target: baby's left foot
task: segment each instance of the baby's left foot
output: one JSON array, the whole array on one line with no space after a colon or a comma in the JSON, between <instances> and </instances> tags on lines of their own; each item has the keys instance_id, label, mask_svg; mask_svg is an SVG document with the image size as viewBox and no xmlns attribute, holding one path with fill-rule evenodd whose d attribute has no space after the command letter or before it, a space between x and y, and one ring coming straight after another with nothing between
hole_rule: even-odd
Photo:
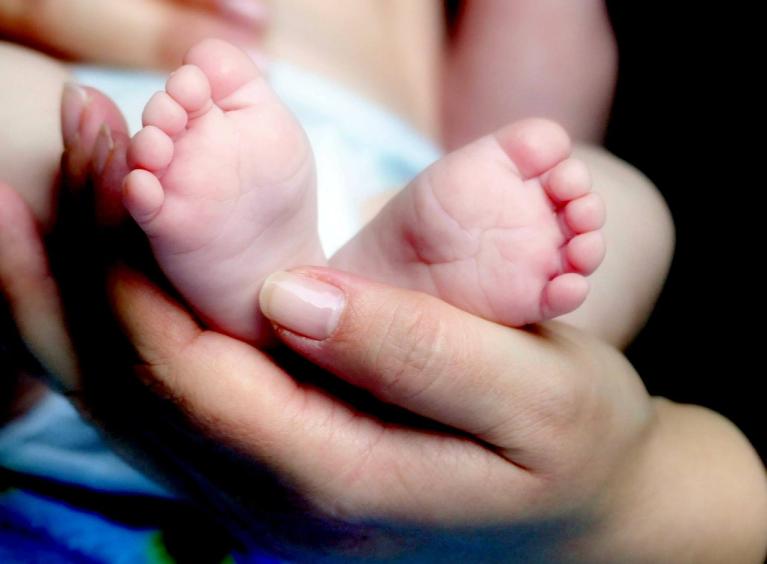
<instances>
[{"instance_id":1,"label":"baby's left foot","mask_svg":"<svg viewBox=\"0 0 767 564\"><path fill-rule=\"evenodd\" d=\"M220 40L206 40L189 50L184 65L168 78L166 90L155 95L146 106L143 117L145 128L134 137L128 155L134 170L126 178L122 197L125 206L150 239L156 259L172 282L211 327L259 345L269 340L270 326L258 309L258 296L263 279L273 271L300 265L325 263L317 231L314 159L303 129L274 93L250 58L237 48Z\"/></svg>"}]
</instances>

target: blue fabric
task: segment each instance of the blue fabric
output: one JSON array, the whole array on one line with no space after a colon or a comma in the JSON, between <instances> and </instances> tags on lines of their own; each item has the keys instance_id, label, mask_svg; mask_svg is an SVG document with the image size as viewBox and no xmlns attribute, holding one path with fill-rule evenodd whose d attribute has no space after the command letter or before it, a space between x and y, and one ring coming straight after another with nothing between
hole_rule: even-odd
<instances>
[{"instance_id":1,"label":"blue fabric","mask_svg":"<svg viewBox=\"0 0 767 564\"><path fill-rule=\"evenodd\" d=\"M138 564L171 561L153 547L157 531L134 529L110 521L101 516L70 506L59 500L47 499L34 494L14 489L0 494L0 562L89 562L134 563Z\"/></svg>"}]
</instances>

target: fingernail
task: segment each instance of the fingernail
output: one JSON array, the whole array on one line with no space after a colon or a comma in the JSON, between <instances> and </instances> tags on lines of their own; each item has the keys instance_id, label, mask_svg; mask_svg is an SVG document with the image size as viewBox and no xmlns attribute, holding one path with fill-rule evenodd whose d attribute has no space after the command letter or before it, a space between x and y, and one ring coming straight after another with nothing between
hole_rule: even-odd
<instances>
[{"instance_id":1,"label":"fingernail","mask_svg":"<svg viewBox=\"0 0 767 564\"><path fill-rule=\"evenodd\" d=\"M346 303L345 294L337 287L321 281L287 272L278 272L269 276L264 283L260 295L260 305L262 313L274 323L292 332L317 340L324 340L334 333Z\"/></svg>"},{"instance_id":2,"label":"fingernail","mask_svg":"<svg viewBox=\"0 0 767 564\"><path fill-rule=\"evenodd\" d=\"M61 102L61 121L63 141L66 147L71 146L76 139L78 129L82 114L88 102L89 97L86 91L76 83L69 82L64 85Z\"/></svg>"},{"instance_id":3,"label":"fingernail","mask_svg":"<svg viewBox=\"0 0 767 564\"><path fill-rule=\"evenodd\" d=\"M108 159L114 147L114 142L112 138L111 131L107 124L102 124L99 130L95 143L92 163L94 172L98 175L101 175L104 169Z\"/></svg>"},{"instance_id":4,"label":"fingernail","mask_svg":"<svg viewBox=\"0 0 767 564\"><path fill-rule=\"evenodd\" d=\"M269 14L267 6L261 1L257 0L219 0L219 9L225 15L246 25L255 25L264 24L268 19Z\"/></svg>"}]
</instances>

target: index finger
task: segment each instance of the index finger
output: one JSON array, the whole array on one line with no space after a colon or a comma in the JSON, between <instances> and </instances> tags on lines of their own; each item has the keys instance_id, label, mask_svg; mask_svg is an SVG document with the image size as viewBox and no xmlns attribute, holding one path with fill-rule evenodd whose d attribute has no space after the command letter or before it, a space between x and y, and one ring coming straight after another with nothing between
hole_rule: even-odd
<instances>
[{"instance_id":1,"label":"index finger","mask_svg":"<svg viewBox=\"0 0 767 564\"><path fill-rule=\"evenodd\" d=\"M22 199L12 188L0 182L0 294L6 301L22 338L48 369L56 373L62 386L68 389L76 389L78 382L78 369L67 332L56 286L50 274L41 238L31 212Z\"/></svg>"}]
</instances>

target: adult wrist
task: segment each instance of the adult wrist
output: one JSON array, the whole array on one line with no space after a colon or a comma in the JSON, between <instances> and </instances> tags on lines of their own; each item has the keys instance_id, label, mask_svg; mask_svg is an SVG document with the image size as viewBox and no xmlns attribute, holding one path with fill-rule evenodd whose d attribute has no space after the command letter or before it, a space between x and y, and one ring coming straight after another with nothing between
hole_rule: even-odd
<instances>
[{"instance_id":1,"label":"adult wrist","mask_svg":"<svg viewBox=\"0 0 767 564\"><path fill-rule=\"evenodd\" d=\"M755 451L743 434L729 421L715 412L699 406L678 404L662 398L653 398L654 418L642 443L633 455L627 458L603 509L598 525L587 539L580 541L575 552L583 562L691 562L763 563L767 552L767 479L764 467Z\"/></svg>"}]
</instances>

